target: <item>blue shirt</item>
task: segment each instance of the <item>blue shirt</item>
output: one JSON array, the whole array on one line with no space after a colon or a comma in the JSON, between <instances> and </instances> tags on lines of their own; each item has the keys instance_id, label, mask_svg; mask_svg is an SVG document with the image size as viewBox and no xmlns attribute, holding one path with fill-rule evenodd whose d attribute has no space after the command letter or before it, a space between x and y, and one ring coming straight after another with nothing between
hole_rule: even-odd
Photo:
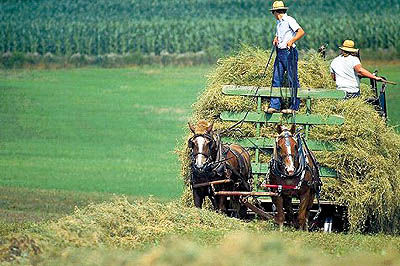
<instances>
[{"instance_id":1,"label":"blue shirt","mask_svg":"<svg viewBox=\"0 0 400 266\"><path fill-rule=\"evenodd\" d=\"M287 43L296 35L296 31L300 28L302 28L300 26L294 18L285 14L284 14L282 18L279 20L277 20L276 33L277 38L278 36L278 48L281 49L286 49L287 47ZM293 44L293 47L295 47L295 44Z\"/></svg>"}]
</instances>

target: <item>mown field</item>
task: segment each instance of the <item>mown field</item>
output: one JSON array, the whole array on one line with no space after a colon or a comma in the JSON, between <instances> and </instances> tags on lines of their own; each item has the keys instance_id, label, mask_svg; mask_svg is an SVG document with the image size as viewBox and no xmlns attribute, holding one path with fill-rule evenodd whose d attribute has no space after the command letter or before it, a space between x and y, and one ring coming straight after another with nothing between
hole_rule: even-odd
<instances>
[{"instance_id":1,"label":"mown field","mask_svg":"<svg viewBox=\"0 0 400 266\"><path fill-rule=\"evenodd\" d=\"M181 185L176 178L179 166L173 151L182 134L190 110L190 106L199 91L204 85L204 77L207 67L187 68L174 67L168 68L147 68L105 69L26 70L1 72L1 128L0 133L2 186L12 186L49 189L61 189L79 191L121 193L140 196L153 194L158 197L174 198L179 196Z\"/></svg>"},{"instance_id":2,"label":"mown field","mask_svg":"<svg viewBox=\"0 0 400 266\"><path fill-rule=\"evenodd\" d=\"M400 240L398 236L382 235L343 234L307 233L288 229L284 232L277 231L272 224L264 221L244 222L218 214L212 211L186 207L176 202L160 203L153 200L134 201L128 202L125 198L117 197L110 201L77 209L72 214L57 220L37 225L28 225L24 231L13 235L14 239L0 242L0 260L22 265L257 265L261 264L276 265L400 265Z\"/></svg>"}]
</instances>

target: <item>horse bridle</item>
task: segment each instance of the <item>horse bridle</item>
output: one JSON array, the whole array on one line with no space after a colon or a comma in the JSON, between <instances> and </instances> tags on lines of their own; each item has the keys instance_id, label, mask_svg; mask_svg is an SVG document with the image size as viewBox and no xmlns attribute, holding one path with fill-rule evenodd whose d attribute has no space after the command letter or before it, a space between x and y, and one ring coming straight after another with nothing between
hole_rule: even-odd
<instances>
[{"instance_id":1,"label":"horse bridle","mask_svg":"<svg viewBox=\"0 0 400 266\"><path fill-rule=\"evenodd\" d=\"M275 141L275 148L273 157L270 164L271 170L273 174L285 178L294 178L299 176L303 176L305 171L306 166L305 157L303 150L301 136L299 132L294 136L287 131L289 130L284 130L284 134L277 137ZM297 157L292 153L282 156L277 152L280 148L278 145L278 141L283 138L285 139L285 145L290 146L289 138L292 137L297 145ZM292 157L295 162L297 158L299 163L299 164L295 171L293 175L288 175L279 168L282 168L277 166L283 166L283 160L287 157Z\"/></svg>"},{"instance_id":2,"label":"horse bridle","mask_svg":"<svg viewBox=\"0 0 400 266\"><path fill-rule=\"evenodd\" d=\"M283 138L285 139L285 145L286 147L290 147L289 137L292 137L296 143L296 144L298 147L297 142L294 135L293 137L289 132L285 130L283 136L279 136L276 138L275 145L277 151L281 149L280 145L279 147L278 145L278 141ZM299 156L299 153L297 153L297 156L293 155L292 153L288 154L287 154L283 156L278 153L275 155L281 160L277 160L278 162L278 163L282 164L282 161L287 157L292 157L293 161L294 160Z\"/></svg>"},{"instance_id":3,"label":"horse bridle","mask_svg":"<svg viewBox=\"0 0 400 266\"><path fill-rule=\"evenodd\" d=\"M202 155L206 157L206 162L204 166L209 165L212 159L211 151L212 151L216 144L212 134L204 133L206 134L196 134L189 139L188 142L188 147L192 150L191 154L192 162L193 162L197 155ZM208 154L203 153L205 152L199 152L193 153L193 144L195 139L199 137L202 137L207 139L211 142L209 142L210 148L209 146L210 153Z\"/></svg>"}]
</instances>

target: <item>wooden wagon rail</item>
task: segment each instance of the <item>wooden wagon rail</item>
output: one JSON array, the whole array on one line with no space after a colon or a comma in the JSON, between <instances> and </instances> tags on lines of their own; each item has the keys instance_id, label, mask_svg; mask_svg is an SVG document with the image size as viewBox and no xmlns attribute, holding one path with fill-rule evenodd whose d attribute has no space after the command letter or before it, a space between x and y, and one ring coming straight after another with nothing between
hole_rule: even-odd
<instances>
[{"instance_id":1,"label":"wooden wagon rail","mask_svg":"<svg viewBox=\"0 0 400 266\"><path fill-rule=\"evenodd\" d=\"M201 183L195 184L191 187L196 188L208 186L212 186L215 185L229 183L233 181L230 179L222 179L224 180L219 180L208 182Z\"/></svg>"}]
</instances>

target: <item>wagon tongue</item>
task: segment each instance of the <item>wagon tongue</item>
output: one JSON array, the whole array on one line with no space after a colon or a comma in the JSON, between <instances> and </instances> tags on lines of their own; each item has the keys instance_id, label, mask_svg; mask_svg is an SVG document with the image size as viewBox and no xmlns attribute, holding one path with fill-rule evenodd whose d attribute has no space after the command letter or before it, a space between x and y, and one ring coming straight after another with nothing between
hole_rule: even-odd
<instances>
[{"instance_id":1,"label":"wagon tongue","mask_svg":"<svg viewBox=\"0 0 400 266\"><path fill-rule=\"evenodd\" d=\"M281 190L284 189L296 189L297 187L293 185L278 185L264 184L263 186L267 188L276 188Z\"/></svg>"}]
</instances>

